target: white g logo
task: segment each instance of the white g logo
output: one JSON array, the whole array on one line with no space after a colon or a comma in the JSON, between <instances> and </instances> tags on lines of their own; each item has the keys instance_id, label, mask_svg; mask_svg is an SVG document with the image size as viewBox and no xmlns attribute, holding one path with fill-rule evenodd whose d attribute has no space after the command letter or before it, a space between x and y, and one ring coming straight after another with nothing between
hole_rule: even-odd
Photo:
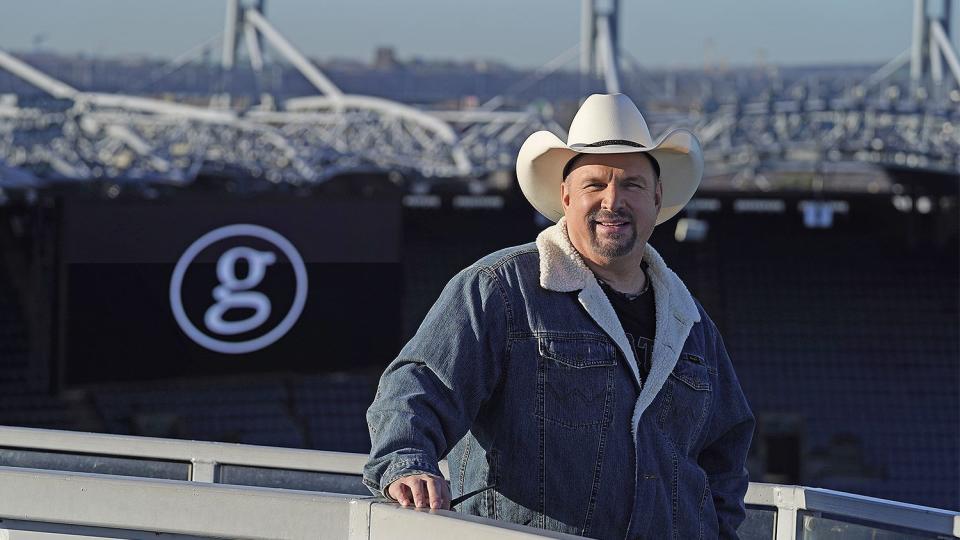
<instances>
[{"instance_id":1,"label":"white g logo","mask_svg":"<svg viewBox=\"0 0 960 540\"><path fill-rule=\"evenodd\" d=\"M239 224L222 227L205 234L188 247L175 266L170 285L170 300L175 319L182 330L194 341L207 349L227 354L238 354L256 351L273 343L288 332L301 313L306 300L307 290L307 275L304 263L298 252L288 240L276 232L261 226L249 224ZM216 242L227 238L244 236L260 238L276 246L290 261L296 280L296 290L293 302L287 314L275 328L257 338L241 342L232 342L214 338L199 330L187 316L183 306L181 291L184 276L193 259L203 250ZM277 261L276 253L243 246L231 248L218 258L216 271L219 283L211 292L215 303L205 311L204 324L210 332L222 336L237 335L257 329L270 317L271 301L265 294L252 290L262 282L269 266ZM224 315L232 309L253 309L253 314L243 320L225 320ZM247 275L241 279L237 276L237 263L242 260L247 263Z\"/></svg>"},{"instance_id":2,"label":"white g logo","mask_svg":"<svg viewBox=\"0 0 960 540\"><path fill-rule=\"evenodd\" d=\"M259 292L252 292L248 290L258 286L265 276L266 266L275 262L276 256L271 252L260 252L248 247L237 247L229 250L220 257L217 264L217 274L221 284L213 289L213 298L218 301L206 311L204 322L211 331L223 335L235 335L250 331L260 326L270 315L271 303L267 296ZM246 319L238 321L227 321L222 317L228 310L242 308L250 308L254 310L254 314ZM236 264L239 259L246 259L249 269L248 274L242 281L236 277Z\"/></svg>"}]
</instances>

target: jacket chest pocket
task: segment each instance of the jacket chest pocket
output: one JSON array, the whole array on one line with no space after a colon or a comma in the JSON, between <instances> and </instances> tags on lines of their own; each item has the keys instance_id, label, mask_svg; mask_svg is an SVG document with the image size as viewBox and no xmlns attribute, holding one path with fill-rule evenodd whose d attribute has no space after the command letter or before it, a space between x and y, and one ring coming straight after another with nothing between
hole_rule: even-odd
<instances>
[{"instance_id":1,"label":"jacket chest pocket","mask_svg":"<svg viewBox=\"0 0 960 540\"><path fill-rule=\"evenodd\" d=\"M662 390L663 395L658 416L658 426L683 452L689 453L691 446L699 435L708 414L712 399L711 372L715 373L701 357L692 354L682 353L674 369L670 374Z\"/></svg>"},{"instance_id":2,"label":"jacket chest pocket","mask_svg":"<svg viewBox=\"0 0 960 540\"><path fill-rule=\"evenodd\" d=\"M613 396L615 368L617 364L616 350L612 344L599 338L572 338L540 337L538 341L537 394L536 416L550 422L570 428L580 428L603 425L610 422Z\"/></svg>"}]
</instances>

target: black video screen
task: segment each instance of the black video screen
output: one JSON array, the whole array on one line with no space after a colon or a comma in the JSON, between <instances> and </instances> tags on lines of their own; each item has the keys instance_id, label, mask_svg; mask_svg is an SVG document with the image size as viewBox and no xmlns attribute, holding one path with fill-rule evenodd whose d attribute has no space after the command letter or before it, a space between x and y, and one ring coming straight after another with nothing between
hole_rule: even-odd
<instances>
[{"instance_id":1,"label":"black video screen","mask_svg":"<svg viewBox=\"0 0 960 540\"><path fill-rule=\"evenodd\" d=\"M403 271L400 261L401 214L399 200L305 199L265 200L66 201L61 236L61 296L59 343L62 379L66 385L259 372L301 372L344 371L388 362L400 347Z\"/></svg>"}]
</instances>

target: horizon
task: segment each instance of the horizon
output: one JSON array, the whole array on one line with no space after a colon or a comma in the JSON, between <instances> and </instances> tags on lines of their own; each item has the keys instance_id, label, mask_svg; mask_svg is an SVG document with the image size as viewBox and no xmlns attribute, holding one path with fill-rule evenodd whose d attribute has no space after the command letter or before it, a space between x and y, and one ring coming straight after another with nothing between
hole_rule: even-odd
<instances>
[{"instance_id":1,"label":"horizon","mask_svg":"<svg viewBox=\"0 0 960 540\"><path fill-rule=\"evenodd\" d=\"M885 2L880 10L872 0L853 0L837 5L829 0L809 0L803 4L749 0L718 2L682 0L667 5L633 3L621 6L621 48L644 68L671 70L702 69L706 67L734 69L759 66L808 67L859 65L883 65L910 45L912 1ZM558 3L554 0L526 0L521 3L498 0L478 4L450 5L439 0L417 0L400 4L364 0L336 4L337 14L324 13L325 5L307 0L267 1L265 16L291 43L309 57L320 62L353 61L370 64L378 47L393 47L399 61L458 62L490 61L520 70L540 67L579 41L579 2ZM24 0L16 3L0 23L0 49L22 53L45 52L101 58L171 60L222 31L225 4L222 0L158 2L119 0L88 0L82 4L65 0ZM674 27L689 26L688 38L678 39ZM953 28L959 28L960 10L953 10ZM213 41L213 56L219 59L220 43ZM642 54L656 46L658 54ZM646 24L653 17L663 24ZM958 31L951 38L956 48ZM811 39L810 28L818 30ZM661 53L663 44L670 54Z\"/></svg>"},{"instance_id":2,"label":"horizon","mask_svg":"<svg viewBox=\"0 0 960 540\"><path fill-rule=\"evenodd\" d=\"M83 51L64 51L42 48L31 50L6 50L10 54L21 57L28 55L49 55L58 57L120 62L127 61L169 62L174 59L163 56L154 56L144 53L134 53L96 54ZM801 69L879 68L887 61L852 60L828 59L826 60L784 64L768 63L763 66L789 69ZM515 71L527 71L536 70L540 66L520 66L509 64L493 58L478 57L474 58L432 57L425 58L420 56L406 58L398 54L397 59L399 63L407 65L416 63L435 64L447 63L461 65L484 62L491 62ZM333 63L356 64L372 67L372 58L337 57L319 58L307 54L309 60L328 66ZM659 72L681 71L685 72L704 71L705 65L691 65L677 64L666 66L643 66L644 70ZM719 72L757 69L758 64L736 64L712 65L711 69ZM580 68L572 63L557 71L575 72ZM242 56L237 63L237 68L246 69L250 66ZM272 60L294 69L291 64L282 58ZM219 65L219 55L215 61Z\"/></svg>"}]
</instances>

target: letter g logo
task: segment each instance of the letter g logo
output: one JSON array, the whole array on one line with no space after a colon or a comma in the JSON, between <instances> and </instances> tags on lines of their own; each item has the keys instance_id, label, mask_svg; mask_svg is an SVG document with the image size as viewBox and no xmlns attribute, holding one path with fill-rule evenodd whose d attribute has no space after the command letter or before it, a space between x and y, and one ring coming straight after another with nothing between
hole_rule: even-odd
<instances>
[{"instance_id":1,"label":"letter g logo","mask_svg":"<svg viewBox=\"0 0 960 540\"><path fill-rule=\"evenodd\" d=\"M213 289L213 297L218 301L206 311L204 322L211 331L223 335L235 335L250 331L258 327L266 321L270 314L271 303L267 296L259 292L240 292L256 287L264 279L266 266L275 262L276 256L271 252L260 252L248 247L237 247L229 250L220 257L217 266L217 274L221 284ZM250 308L254 310L254 314L246 319L238 321L226 321L223 316L229 309ZM242 280L236 277L236 264L239 259L246 260L249 268L248 275Z\"/></svg>"},{"instance_id":2,"label":"letter g logo","mask_svg":"<svg viewBox=\"0 0 960 540\"><path fill-rule=\"evenodd\" d=\"M238 354L252 352L268 346L287 333L301 314L307 296L307 275L304 263L298 252L288 240L274 231L257 225L239 224L219 228L205 234L187 248L175 267L170 284L170 302L175 319L186 335L204 348L227 354ZM214 247L219 242L227 240L237 243L241 237L257 238L260 244L266 243L278 249L259 250L248 246L237 246L226 250L217 258L216 273L218 284L210 291L213 302L205 311L202 324L208 332L201 331L186 313L182 296L183 282L188 269L199 253ZM256 331L271 317L272 300L262 292L255 290L264 280L269 270L277 261L277 252L282 253L291 264L296 285L291 306L286 315L274 328L254 338L243 341L229 341L224 338ZM246 275L241 278L238 274L241 260L246 265ZM248 314L241 319L236 314ZM232 312L233 317L226 316Z\"/></svg>"}]
</instances>

